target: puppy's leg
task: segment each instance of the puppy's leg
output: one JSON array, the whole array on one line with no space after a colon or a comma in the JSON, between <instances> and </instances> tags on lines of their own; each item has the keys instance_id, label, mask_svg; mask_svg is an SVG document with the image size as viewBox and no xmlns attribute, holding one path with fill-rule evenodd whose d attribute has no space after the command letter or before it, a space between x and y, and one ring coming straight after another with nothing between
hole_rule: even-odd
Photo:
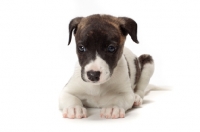
<instances>
[{"instance_id":1,"label":"puppy's leg","mask_svg":"<svg viewBox=\"0 0 200 132\"><path fill-rule=\"evenodd\" d=\"M68 93L62 92L59 99L59 106L63 113L63 117L66 118L72 118L70 119L79 118L86 118L87 116L87 112L85 108L84 108L82 103L80 99Z\"/></svg>"},{"instance_id":2,"label":"puppy's leg","mask_svg":"<svg viewBox=\"0 0 200 132\"><path fill-rule=\"evenodd\" d=\"M145 93L144 92L149 82L152 75L153 75L154 69L154 64L153 60L151 56L147 54L145 54L141 55L139 58L138 57L139 61L141 68L141 73L140 78L138 82L134 91L135 91L135 97L134 106L138 106L142 104L143 98Z\"/></svg>"}]
</instances>

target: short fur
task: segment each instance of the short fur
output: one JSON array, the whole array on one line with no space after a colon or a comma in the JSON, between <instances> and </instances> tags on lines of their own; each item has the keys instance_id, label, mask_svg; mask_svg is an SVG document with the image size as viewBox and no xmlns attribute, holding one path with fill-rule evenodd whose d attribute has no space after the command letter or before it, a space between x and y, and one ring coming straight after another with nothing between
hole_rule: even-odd
<instances>
[{"instance_id":1,"label":"short fur","mask_svg":"<svg viewBox=\"0 0 200 132\"><path fill-rule=\"evenodd\" d=\"M87 117L87 111L85 107L93 107L102 108L100 115L105 118L121 118L125 117L125 111L132 108L133 105L138 106L142 104L142 100L144 96L144 91L148 84L154 70L154 63L152 57L149 55L142 55L138 58L128 49L124 47L125 39L128 33L134 42L138 44L137 35L137 23L130 18L124 17L116 17L108 15L102 15L97 14L86 17L79 17L72 19L69 25L69 44L70 44L73 30L75 35L77 54L79 62L76 64L75 71L73 75L68 83L61 92L59 100L59 106L63 113L63 117L68 118L83 118Z\"/></svg>"}]
</instances>

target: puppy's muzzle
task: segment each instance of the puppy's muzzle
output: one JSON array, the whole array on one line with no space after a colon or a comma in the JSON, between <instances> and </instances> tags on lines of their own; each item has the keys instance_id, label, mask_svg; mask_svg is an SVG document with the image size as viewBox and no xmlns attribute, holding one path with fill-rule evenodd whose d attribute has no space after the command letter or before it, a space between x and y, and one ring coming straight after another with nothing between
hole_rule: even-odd
<instances>
[{"instance_id":1,"label":"puppy's muzzle","mask_svg":"<svg viewBox=\"0 0 200 132\"><path fill-rule=\"evenodd\" d=\"M101 75L100 71L94 71L92 70L87 72L87 76L90 81L95 82L99 81L100 77L100 73Z\"/></svg>"}]
</instances>

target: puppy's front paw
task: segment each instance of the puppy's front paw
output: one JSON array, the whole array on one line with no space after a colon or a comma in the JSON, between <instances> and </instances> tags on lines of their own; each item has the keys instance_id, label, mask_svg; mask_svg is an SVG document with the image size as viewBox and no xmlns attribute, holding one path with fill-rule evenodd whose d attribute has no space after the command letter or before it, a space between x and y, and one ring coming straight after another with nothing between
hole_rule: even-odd
<instances>
[{"instance_id":1,"label":"puppy's front paw","mask_svg":"<svg viewBox=\"0 0 200 132\"><path fill-rule=\"evenodd\" d=\"M135 107L142 105L143 99L137 94L135 94L135 98L134 105L132 106L137 106Z\"/></svg>"},{"instance_id":2,"label":"puppy's front paw","mask_svg":"<svg viewBox=\"0 0 200 132\"><path fill-rule=\"evenodd\" d=\"M63 110L63 116L64 118L68 118L72 119L76 118L80 119L81 118L86 118L87 117L87 113L86 108L85 108L81 106L75 106L71 107L65 108Z\"/></svg>"},{"instance_id":3,"label":"puppy's front paw","mask_svg":"<svg viewBox=\"0 0 200 132\"><path fill-rule=\"evenodd\" d=\"M122 108L117 107L119 106L112 106L114 107L102 108L101 111L100 115L103 119L103 117L106 118L110 119L111 118L115 119L118 118L124 118L125 116L125 110Z\"/></svg>"}]
</instances>

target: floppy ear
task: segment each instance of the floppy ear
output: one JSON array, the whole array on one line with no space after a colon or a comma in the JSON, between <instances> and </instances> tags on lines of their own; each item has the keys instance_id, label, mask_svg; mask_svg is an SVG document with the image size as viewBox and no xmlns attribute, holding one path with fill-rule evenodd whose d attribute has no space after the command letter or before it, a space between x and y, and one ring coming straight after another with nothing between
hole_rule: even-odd
<instances>
[{"instance_id":1,"label":"floppy ear","mask_svg":"<svg viewBox=\"0 0 200 132\"><path fill-rule=\"evenodd\" d=\"M82 18L83 17L77 17L73 19L72 19L69 24L69 37L68 46L70 44L73 30L74 30L74 35L76 33L77 27L80 22Z\"/></svg>"},{"instance_id":2,"label":"floppy ear","mask_svg":"<svg viewBox=\"0 0 200 132\"><path fill-rule=\"evenodd\" d=\"M118 17L120 24L120 28L122 32L122 34L126 36L128 33L130 35L132 40L136 43L139 43L137 39L137 23L133 20L131 18L123 17Z\"/></svg>"}]
</instances>

